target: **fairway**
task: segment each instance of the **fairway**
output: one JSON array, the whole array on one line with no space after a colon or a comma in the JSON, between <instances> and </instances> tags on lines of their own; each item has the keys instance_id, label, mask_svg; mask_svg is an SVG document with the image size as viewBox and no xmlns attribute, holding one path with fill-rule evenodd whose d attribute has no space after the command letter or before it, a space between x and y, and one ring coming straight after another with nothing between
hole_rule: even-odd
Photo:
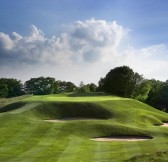
<instances>
[{"instance_id":1,"label":"fairway","mask_svg":"<svg viewBox=\"0 0 168 162\"><path fill-rule=\"evenodd\" d=\"M94 96L72 97L65 95L46 95L44 96L30 96L17 99L0 100L0 161L5 162L100 162L143 161L155 161L159 162L168 161L168 128L166 122L168 122L168 114L164 113L136 100L112 96ZM107 138L112 137L124 139L126 137L131 139L126 141L122 140L114 141L107 140L101 141L92 139ZM145 139L139 141L134 139L142 137Z\"/></svg>"}]
</instances>

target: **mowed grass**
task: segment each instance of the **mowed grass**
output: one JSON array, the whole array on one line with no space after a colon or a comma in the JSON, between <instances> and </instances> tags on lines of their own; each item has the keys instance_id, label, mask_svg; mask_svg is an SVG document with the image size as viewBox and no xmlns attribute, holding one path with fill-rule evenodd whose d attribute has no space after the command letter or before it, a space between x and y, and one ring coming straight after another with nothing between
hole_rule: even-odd
<instances>
[{"instance_id":1,"label":"mowed grass","mask_svg":"<svg viewBox=\"0 0 168 162\"><path fill-rule=\"evenodd\" d=\"M33 96L23 99L26 101L33 101L38 102L36 101L47 102L53 102L51 101L58 102L94 102L103 101L118 100L130 100L126 98L123 98L115 96L111 97L113 96L84 96L80 97L82 96L76 97L78 96L72 97L67 96L69 95L63 94L61 95L45 95L41 96L41 95L39 96L35 95L37 96Z\"/></svg>"},{"instance_id":2,"label":"mowed grass","mask_svg":"<svg viewBox=\"0 0 168 162\"><path fill-rule=\"evenodd\" d=\"M136 161L152 161L155 157L155 161L168 161L167 154L168 156L168 128L164 127L156 126L164 122L168 121L168 115L145 104L135 100L111 96L96 96L70 97L66 95L49 95L45 96L31 96L26 98L22 98L11 102L3 100L3 104L0 99L0 161L5 162L23 162L81 162L105 162ZM103 142L93 141L89 139L96 137L115 136L130 136L149 136L153 138L147 141L125 142ZM54 123L43 121L49 119L76 118L74 117L87 118L91 120L73 120Z\"/></svg>"}]
</instances>

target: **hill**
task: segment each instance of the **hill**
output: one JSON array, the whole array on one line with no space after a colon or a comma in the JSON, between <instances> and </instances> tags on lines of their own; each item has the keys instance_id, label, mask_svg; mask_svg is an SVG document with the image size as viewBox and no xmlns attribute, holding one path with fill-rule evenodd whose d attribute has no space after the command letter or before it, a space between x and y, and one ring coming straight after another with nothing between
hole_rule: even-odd
<instances>
[{"instance_id":1,"label":"hill","mask_svg":"<svg viewBox=\"0 0 168 162\"><path fill-rule=\"evenodd\" d=\"M96 96L70 97L66 95L49 95L45 96L35 96L25 97L13 100L0 100L0 150L0 161L12 162L17 161L34 161L38 162L59 161L77 162L82 161L86 162L93 161L103 161L110 162L114 161L135 160L142 159L141 155L147 156L146 158L153 156L157 158L160 154L160 160L166 159L168 139L168 128L159 126L168 120L168 115L147 105L136 100L112 96ZM100 137L114 137L120 138L127 137L149 137L149 139L144 141L97 141L91 140ZM48 122L50 121L58 121L56 122Z\"/></svg>"}]
</instances>

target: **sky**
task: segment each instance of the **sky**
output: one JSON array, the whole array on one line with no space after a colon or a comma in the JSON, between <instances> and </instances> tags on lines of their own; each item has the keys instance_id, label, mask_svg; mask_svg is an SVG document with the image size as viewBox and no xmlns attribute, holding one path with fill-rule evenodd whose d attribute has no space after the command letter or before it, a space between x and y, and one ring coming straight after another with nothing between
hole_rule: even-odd
<instances>
[{"instance_id":1,"label":"sky","mask_svg":"<svg viewBox=\"0 0 168 162\"><path fill-rule=\"evenodd\" d=\"M53 77L57 80L61 80L70 81L78 85L82 80L85 84L93 82L97 84L101 77L104 77L112 69L116 67L125 65L142 75L147 79L153 79L164 81L168 80L168 4L168 0L161 1L159 0L14 0L0 0L0 78L4 77L9 78L15 78L24 81L34 77L47 76Z\"/></svg>"}]
</instances>

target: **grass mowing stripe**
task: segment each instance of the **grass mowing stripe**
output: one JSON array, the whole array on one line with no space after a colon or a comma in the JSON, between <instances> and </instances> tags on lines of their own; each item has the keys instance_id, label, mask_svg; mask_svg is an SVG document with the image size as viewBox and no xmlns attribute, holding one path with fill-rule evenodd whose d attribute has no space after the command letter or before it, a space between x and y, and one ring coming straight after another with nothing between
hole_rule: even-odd
<instances>
[{"instance_id":1,"label":"grass mowing stripe","mask_svg":"<svg viewBox=\"0 0 168 162\"><path fill-rule=\"evenodd\" d=\"M131 142L126 142L122 144L124 149L125 149L125 155L124 159L130 159L131 157L143 154L143 151L140 145L138 144L143 141L135 141L133 142L129 143Z\"/></svg>"},{"instance_id":2,"label":"grass mowing stripe","mask_svg":"<svg viewBox=\"0 0 168 162\"><path fill-rule=\"evenodd\" d=\"M16 156L15 154L15 150L18 146L22 145L32 136L33 132L35 132L38 127L38 125L36 125L36 127L31 128L31 130L30 132L30 128L22 127L22 129L20 131L10 138L10 140L6 141L7 142L2 145L1 145L2 147L2 151L1 149L0 155L2 154L12 156L13 153L15 157Z\"/></svg>"},{"instance_id":3,"label":"grass mowing stripe","mask_svg":"<svg viewBox=\"0 0 168 162\"><path fill-rule=\"evenodd\" d=\"M40 159L39 162L44 162L49 161L54 162L58 160L64 150L66 150L66 149L68 145L69 140L66 138L61 138L61 141L60 139L51 145L50 146L46 151L44 149L44 152L40 152L42 153L38 155Z\"/></svg>"},{"instance_id":4,"label":"grass mowing stripe","mask_svg":"<svg viewBox=\"0 0 168 162\"><path fill-rule=\"evenodd\" d=\"M44 148L37 146L35 147L33 147L29 150L20 154L20 155L15 157L10 160L13 161L19 161L17 162L21 161L25 161L24 162L26 161L31 162L36 162L36 157L33 157L33 155L35 155L39 152L43 150Z\"/></svg>"},{"instance_id":5,"label":"grass mowing stripe","mask_svg":"<svg viewBox=\"0 0 168 162\"><path fill-rule=\"evenodd\" d=\"M38 143L33 147L32 147L28 150L22 153L14 159L13 160L21 159L25 158L24 159L28 158L30 162L31 161L32 162L37 160L38 155L43 151L45 152L48 148L53 142L53 140L49 140L53 135L55 129L55 125L53 124L51 124L51 125L47 132L40 138L39 139Z\"/></svg>"},{"instance_id":6,"label":"grass mowing stripe","mask_svg":"<svg viewBox=\"0 0 168 162\"><path fill-rule=\"evenodd\" d=\"M81 141L80 139L75 137L76 136L70 136L69 139L68 145L64 151L62 152L57 161L58 162L67 162L65 161L71 162L75 162L75 161L77 162L78 160L76 157L78 153L78 151L81 146Z\"/></svg>"},{"instance_id":7,"label":"grass mowing stripe","mask_svg":"<svg viewBox=\"0 0 168 162\"><path fill-rule=\"evenodd\" d=\"M17 142L18 137L20 140L20 137L22 137L26 130L27 133L25 134L27 134L31 133L30 129L25 126L26 124L25 120L22 124L21 122L23 122L19 119L14 121L12 119L7 122L5 122L4 127L0 128L1 133L0 135L1 139L0 137L0 142L1 146L5 147L5 145L9 145L13 143L17 143L18 141Z\"/></svg>"},{"instance_id":8,"label":"grass mowing stripe","mask_svg":"<svg viewBox=\"0 0 168 162\"><path fill-rule=\"evenodd\" d=\"M91 143L90 139L85 139L81 138L81 140L80 138L81 142L80 146L77 151L75 157L76 155L76 161L79 162L77 161L81 161L85 162L83 161L89 162L87 161L91 162L93 158L94 154L94 152L95 144ZM81 155L83 158L83 160L81 160Z\"/></svg>"},{"instance_id":9,"label":"grass mowing stripe","mask_svg":"<svg viewBox=\"0 0 168 162\"><path fill-rule=\"evenodd\" d=\"M44 149L38 152L34 157L35 161L43 162L43 161L45 162L50 160L55 162L56 160L59 156L66 148L68 143L66 138L60 136L61 127L64 126L64 123L47 123L49 126L50 124L52 128L47 133L47 134L43 136L44 137L40 139L39 144L38 142L39 147L43 147ZM43 122L45 123L47 122ZM52 160L53 159L55 160Z\"/></svg>"},{"instance_id":10,"label":"grass mowing stripe","mask_svg":"<svg viewBox=\"0 0 168 162\"><path fill-rule=\"evenodd\" d=\"M119 162L123 162L125 159L125 153L126 151L124 147L123 146L123 142L110 142L110 148L109 152L110 150L109 157L109 162L117 162L115 161Z\"/></svg>"},{"instance_id":11,"label":"grass mowing stripe","mask_svg":"<svg viewBox=\"0 0 168 162\"><path fill-rule=\"evenodd\" d=\"M39 105L41 103L28 103L20 108L13 110L8 113L12 114L18 114L29 110Z\"/></svg>"},{"instance_id":12,"label":"grass mowing stripe","mask_svg":"<svg viewBox=\"0 0 168 162\"><path fill-rule=\"evenodd\" d=\"M109 149L110 148L108 142L95 142L95 147L93 161L92 159L93 162L97 161L104 162L108 162L110 160Z\"/></svg>"},{"instance_id":13,"label":"grass mowing stripe","mask_svg":"<svg viewBox=\"0 0 168 162\"><path fill-rule=\"evenodd\" d=\"M6 138L6 141L3 141L3 144L2 142L0 143L2 148L0 150L4 151L3 152L8 150L12 148L10 147L16 144L18 145L22 142L23 138L23 134L25 133L26 135L24 135L24 141L26 138L26 136L28 136L33 132L28 129L23 127L21 127L23 128L17 131L11 133L13 134L7 137L9 138ZM1 151L0 153L1 155Z\"/></svg>"},{"instance_id":14,"label":"grass mowing stripe","mask_svg":"<svg viewBox=\"0 0 168 162\"><path fill-rule=\"evenodd\" d=\"M32 128L34 129L30 131L26 134L22 133L22 134L18 140L17 142L16 139L16 138L11 141L14 141L14 144L10 145L8 145L9 147L7 151L1 153L1 155L8 156L10 161L13 157L15 157L27 150L28 150L37 144L38 140L38 138L39 138L37 133L40 127L42 127L42 124L40 123L38 124L37 124ZM46 131L48 130L43 130L43 132ZM30 126L29 129L31 129Z\"/></svg>"}]
</instances>

